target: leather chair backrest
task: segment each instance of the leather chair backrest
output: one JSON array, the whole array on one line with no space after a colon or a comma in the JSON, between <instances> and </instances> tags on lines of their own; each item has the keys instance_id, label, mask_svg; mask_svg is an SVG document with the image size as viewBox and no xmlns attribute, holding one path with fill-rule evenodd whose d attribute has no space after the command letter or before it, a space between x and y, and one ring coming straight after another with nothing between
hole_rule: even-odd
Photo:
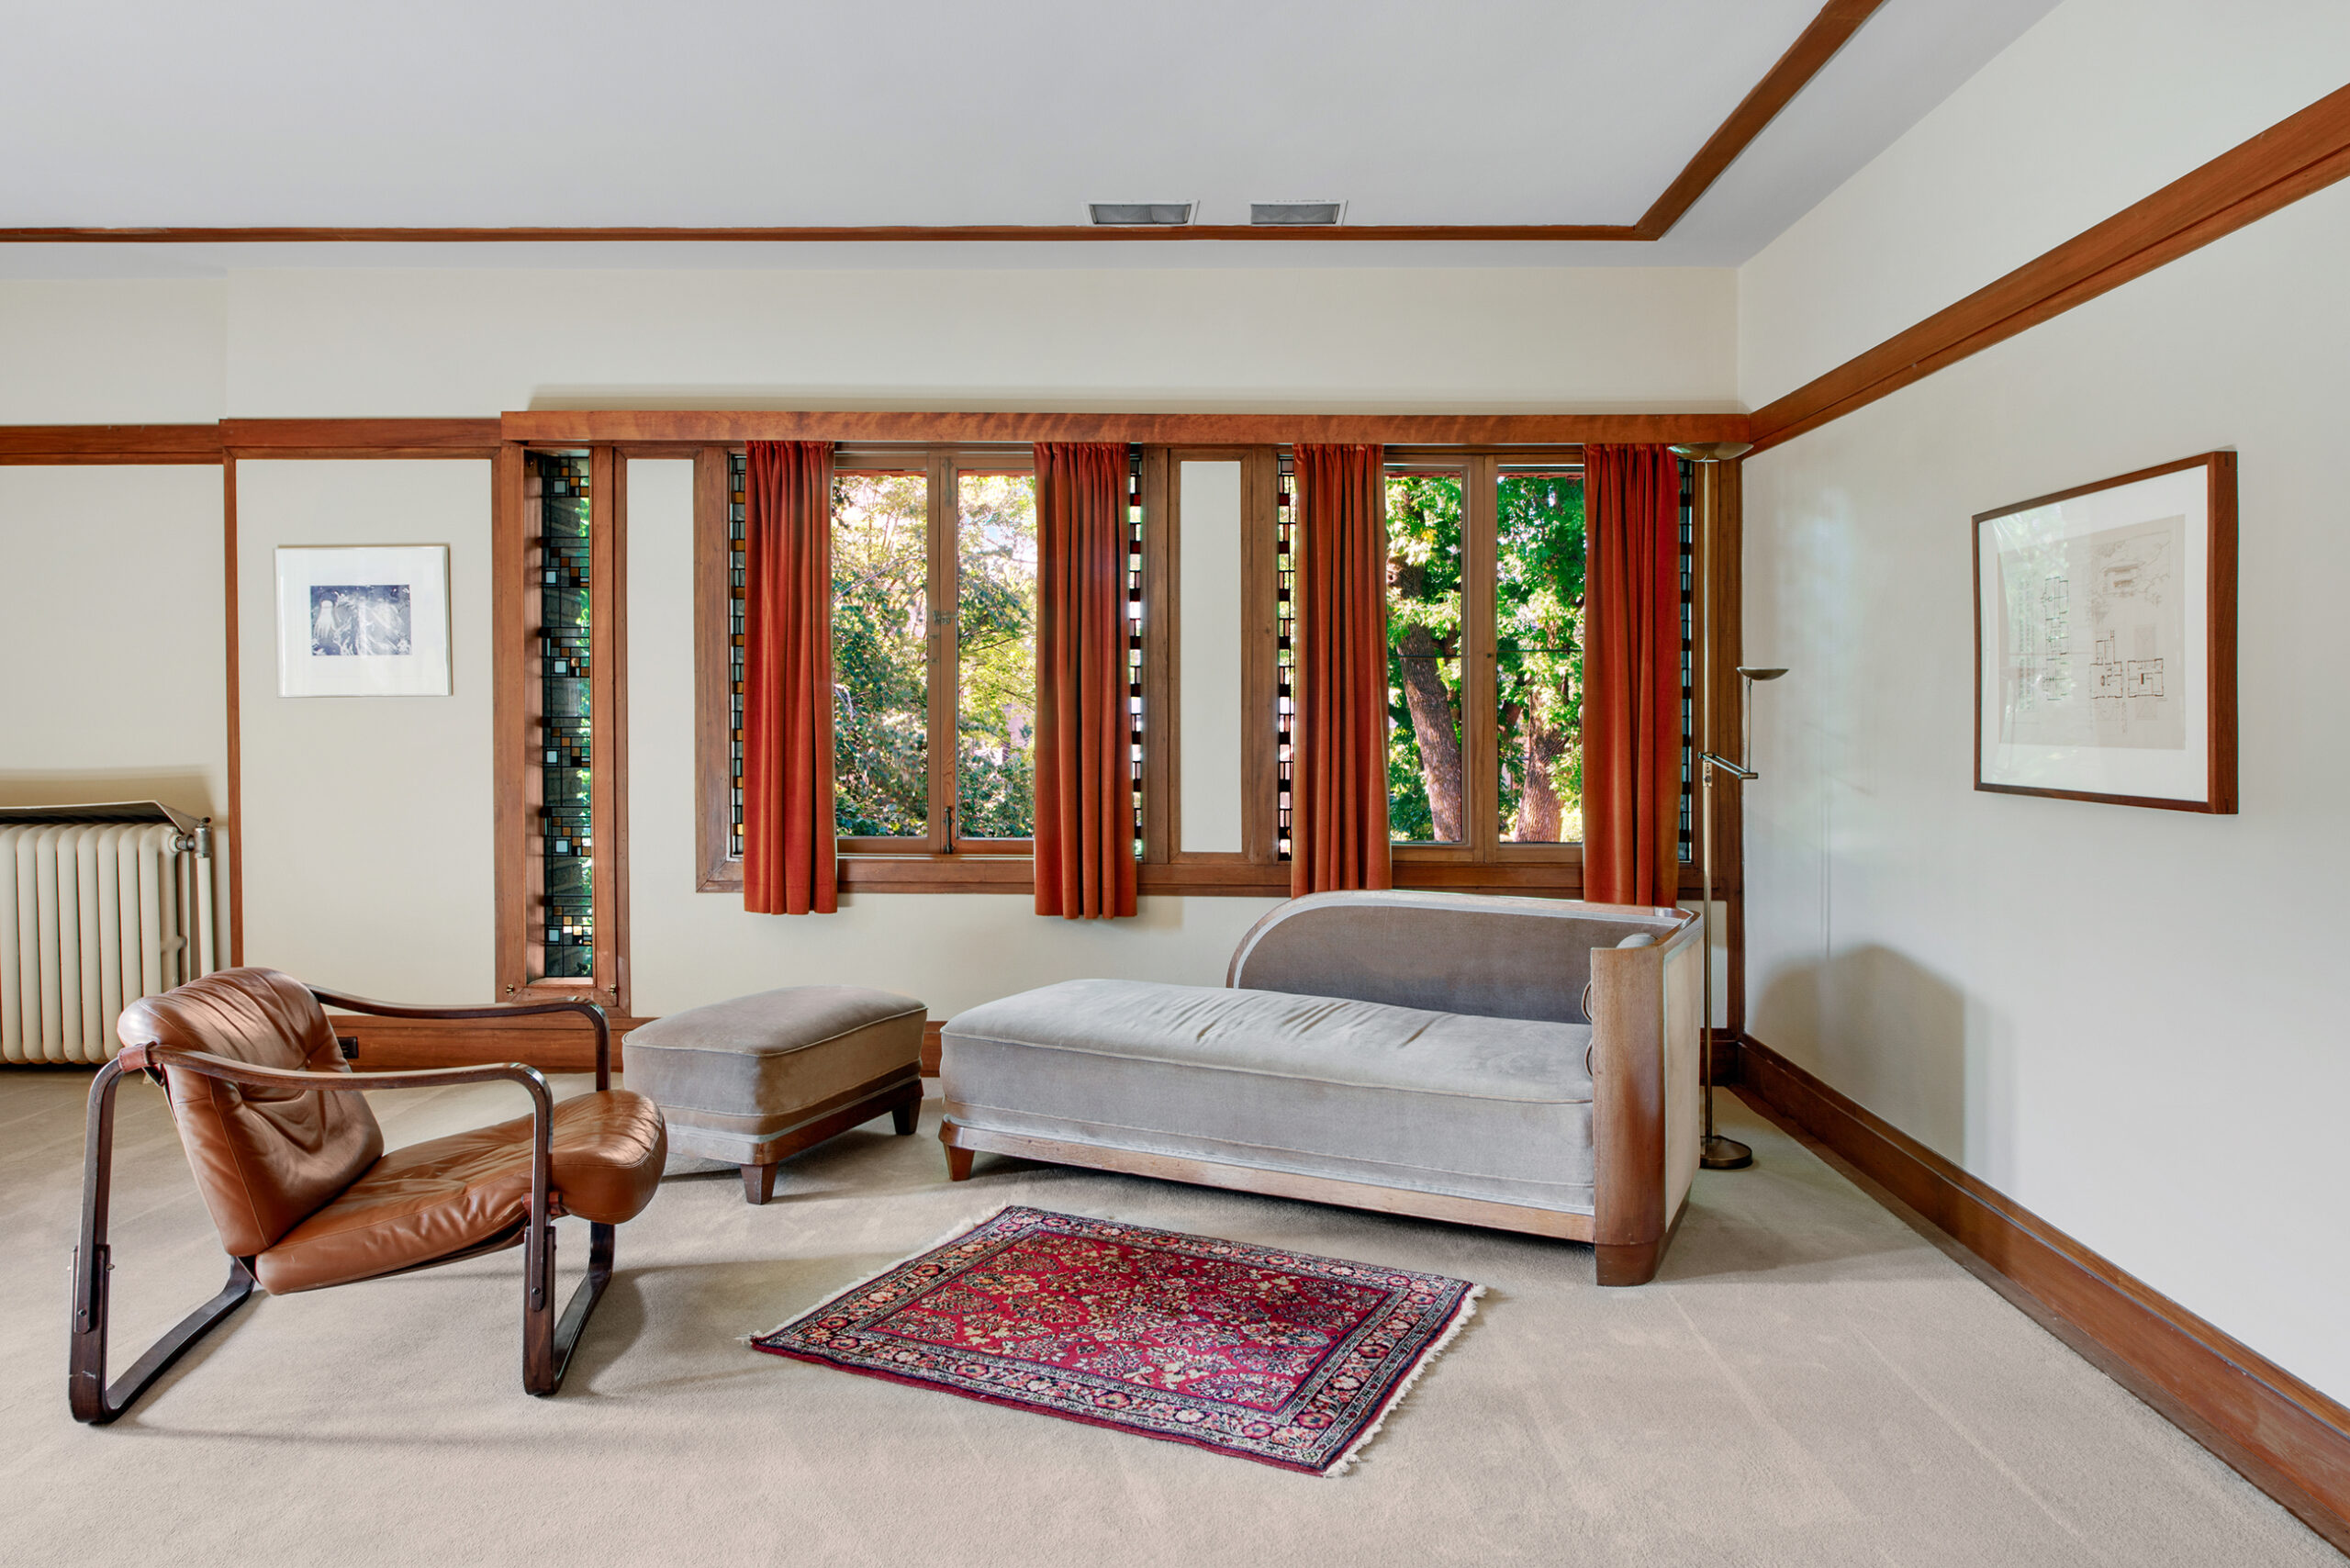
<instances>
[{"instance_id":1,"label":"leather chair backrest","mask_svg":"<svg viewBox=\"0 0 2350 1568\"><path fill-rule=\"evenodd\" d=\"M166 1070L167 1087L176 1123L198 1186L227 1252L241 1258L258 1254L341 1193L379 1159L385 1147L379 1126L362 1094L249 1089L192 1072ZM330 1025L315 997L299 981L274 970L246 968L219 971L126 1006L118 1024L118 1036L126 1047L154 1043L285 1070L347 1072Z\"/></svg>"}]
</instances>

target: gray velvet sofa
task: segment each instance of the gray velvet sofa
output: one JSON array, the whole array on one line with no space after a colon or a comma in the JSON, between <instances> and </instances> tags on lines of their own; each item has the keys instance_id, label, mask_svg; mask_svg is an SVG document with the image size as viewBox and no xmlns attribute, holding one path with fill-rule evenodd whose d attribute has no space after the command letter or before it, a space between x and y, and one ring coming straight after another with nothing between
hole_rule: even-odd
<instances>
[{"instance_id":1,"label":"gray velvet sofa","mask_svg":"<svg viewBox=\"0 0 2350 1568\"><path fill-rule=\"evenodd\" d=\"M1689 912L1541 900L1385 890L1317 895L1286 902L1252 927L1233 956L1224 989L1088 979L1039 989L967 1010L943 1026L941 1070L950 1176L966 1179L979 1150L1592 1242L1601 1284L1636 1284L1652 1278L1684 1206L1697 1163L1700 921Z\"/></svg>"}]
</instances>

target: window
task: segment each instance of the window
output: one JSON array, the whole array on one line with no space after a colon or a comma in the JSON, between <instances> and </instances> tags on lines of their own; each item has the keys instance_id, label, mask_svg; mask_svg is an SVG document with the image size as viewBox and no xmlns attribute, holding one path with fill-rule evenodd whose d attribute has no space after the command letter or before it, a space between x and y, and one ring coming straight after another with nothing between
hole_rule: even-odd
<instances>
[{"instance_id":1,"label":"window","mask_svg":"<svg viewBox=\"0 0 2350 1568\"><path fill-rule=\"evenodd\" d=\"M492 533L493 622L498 630L492 672L495 746L500 778L514 782L496 796L497 985L505 997L577 996L626 1014L626 862L624 834L627 777L624 650L620 623L624 593L626 464L615 448L534 449L515 443L499 452Z\"/></svg>"},{"instance_id":2,"label":"window","mask_svg":"<svg viewBox=\"0 0 2350 1568\"><path fill-rule=\"evenodd\" d=\"M1039 537L1030 448L907 445L838 448L833 512L836 820L844 888L1018 891L1028 888L1035 824ZM1579 448L1391 447L1388 463L1390 809L1398 886L1577 892L1581 859L1584 500ZM1135 448L1127 561L1128 691L1137 849L1144 892L1278 893L1287 888L1296 651L1293 623L1299 485L1286 450L1259 446ZM703 501L704 889L739 888L742 454L705 448L717 475ZM1188 680L1175 651L1212 622L1238 637L1240 658L1202 658ZM1684 467L1684 711L1691 708L1690 488ZM1180 798L1182 779L1234 791L1238 804ZM1185 504L1204 560L1185 554ZM1691 817L1684 775L1684 859ZM1239 724L1238 752L1220 725Z\"/></svg>"}]
</instances>

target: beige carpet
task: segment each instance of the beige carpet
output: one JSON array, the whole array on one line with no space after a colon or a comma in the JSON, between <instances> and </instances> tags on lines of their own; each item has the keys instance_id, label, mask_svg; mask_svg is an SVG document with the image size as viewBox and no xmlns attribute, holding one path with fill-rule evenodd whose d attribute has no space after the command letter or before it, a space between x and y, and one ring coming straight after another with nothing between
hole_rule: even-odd
<instances>
[{"instance_id":1,"label":"beige carpet","mask_svg":"<svg viewBox=\"0 0 2350 1568\"><path fill-rule=\"evenodd\" d=\"M1704 1176L1662 1282L1637 1291L1595 1290L1587 1249L980 1157L977 1181L948 1186L931 1113L916 1139L860 1129L789 1166L769 1206L747 1208L733 1173L677 1174L620 1239L621 1271L557 1399L533 1401L519 1390L518 1253L373 1284L251 1304L115 1428L81 1428L65 1413L63 1360L84 1075L0 1070L0 1561L9 1563L594 1564L2228 1564L2339 1562L2315 1536L1787 1138L1725 1099L1726 1119L1759 1149L1756 1170ZM1480 1316L1420 1383L1350 1474L1327 1480L756 1354L736 1341L1008 1201L1444 1272L1487 1285ZM126 1086L117 1189L117 1367L217 1285L224 1268L155 1091ZM395 1144L512 1113L512 1096L467 1088L377 1100ZM565 1225L565 1292L585 1245Z\"/></svg>"}]
</instances>

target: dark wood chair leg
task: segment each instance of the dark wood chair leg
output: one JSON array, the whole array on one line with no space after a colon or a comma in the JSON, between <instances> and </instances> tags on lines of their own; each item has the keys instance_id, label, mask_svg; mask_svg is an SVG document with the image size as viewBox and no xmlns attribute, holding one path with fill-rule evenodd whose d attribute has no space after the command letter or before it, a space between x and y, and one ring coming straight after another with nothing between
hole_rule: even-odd
<instances>
[{"instance_id":1,"label":"dark wood chair leg","mask_svg":"<svg viewBox=\"0 0 2350 1568\"><path fill-rule=\"evenodd\" d=\"M550 1396L559 1392L579 1338L613 1275L616 1226L591 1223L589 1263L586 1275L565 1305L558 1321L552 1308L555 1231L550 1223L544 1249L546 1290L535 1296L526 1282L525 1342L525 1387L532 1395ZM526 1282L532 1274L526 1264Z\"/></svg>"},{"instance_id":2,"label":"dark wood chair leg","mask_svg":"<svg viewBox=\"0 0 2350 1568\"><path fill-rule=\"evenodd\" d=\"M947 1145L946 1148L949 1182L962 1182L969 1179L972 1172L974 1151Z\"/></svg>"},{"instance_id":3,"label":"dark wood chair leg","mask_svg":"<svg viewBox=\"0 0 2350 1568\"><path fill-rule=\"evenodd\" d=\"M743 1165L741 1169L745 1202L753 1205L761 1205L767 1203L772 1195L778 1165L771 1163L759 1165Z\"/></svg>"},{"instance_id":4,"label":"dark wood chair leg","mask_svg":"<svg viewBox=\"0 0 2350 1568\"><path fill-rule=\"evenodd\" d=\"M910 1137L915 1133L920 1113L920 1100L918 1096L892 1107L893 1129L896 1136Z\"/></svg>"},{"instance_id":5,"label":"dark wood chair leg","mask_svg":"<svg viewBox=\"0 0 2350 1568\"><path fill-rule=\"evenodd\" d=\"M69 1359L69 1407L75 1419L92 1425L106 1425L126 1413L176 1361L249 1298L256 1283L248 1260L230 1257L228 1278L218 1294L184 1319L147 1350L110 1388L106 1376L112 1259L107 1239L115 1096L123 1072L118 1063L110 1061L101 1068L92 1086L86 1126L84 1185L81 1236L75 1254Z\"/></svg>"}]
</instances>

